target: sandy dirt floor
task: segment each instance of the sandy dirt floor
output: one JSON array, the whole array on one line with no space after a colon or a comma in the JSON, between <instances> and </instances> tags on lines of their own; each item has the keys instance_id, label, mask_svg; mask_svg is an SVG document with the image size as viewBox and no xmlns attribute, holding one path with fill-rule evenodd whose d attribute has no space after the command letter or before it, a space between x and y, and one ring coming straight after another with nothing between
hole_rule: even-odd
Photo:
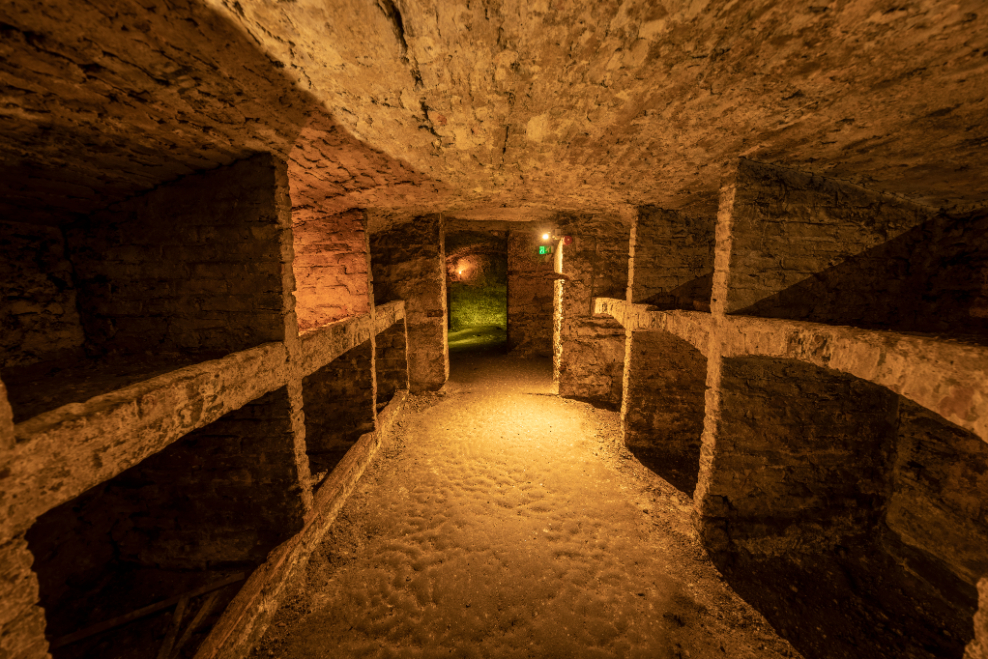
<instances>
[{"instance_id":1,"label":"sandy dirt floor","mask_svg":"<svg viewBox=\"0 0 988 659\"><path fill-rule=\"evenodd\" d=\"M458 354L450 381L440 394L412 396L390 446L380 452L320 547L314 553L303 578L294 583L276 618L252 656L297 659L338 657L663 658L699 657L764 658L800 656L757 613L730 590L689 532L690 499L640 465L620 444L619 415L552 395L550 363L502 356Z\"/></svg>"}]
</instances>

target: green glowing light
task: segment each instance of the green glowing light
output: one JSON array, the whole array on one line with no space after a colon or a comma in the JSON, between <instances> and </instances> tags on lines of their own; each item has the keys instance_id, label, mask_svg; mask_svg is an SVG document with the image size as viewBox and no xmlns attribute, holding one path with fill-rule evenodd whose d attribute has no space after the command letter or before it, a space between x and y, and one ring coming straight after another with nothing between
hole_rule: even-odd
<instances>
[{"instance_id":1,"label":"green glowing light","mask_svg":"<svg viewBox=\"0 0 988 659\"><path fill-rule=\"evenodd\" d=\"M539 255L543 255L552 254L553 250L552 246L545 245L541 245L539 248Z\"/></svg>"}]
</instances>

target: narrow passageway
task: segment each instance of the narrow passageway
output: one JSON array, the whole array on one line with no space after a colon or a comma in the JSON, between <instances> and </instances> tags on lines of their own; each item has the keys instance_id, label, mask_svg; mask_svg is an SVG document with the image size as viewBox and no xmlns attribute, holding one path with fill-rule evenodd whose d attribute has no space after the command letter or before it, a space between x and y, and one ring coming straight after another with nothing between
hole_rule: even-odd
<instances>
[{"instance_id":1,"label":"narrow passageway","mask_svg":"<svg viewBox=\"0 0 988 659\"><path fill-rule=\"evenodd\" d=\"M369 469L288 597L253 656L293 659L324 657L798 657L756 613L729 590L688 532L690 500L636 463L620 446L618 414L553 395L550 363L489 354L466 355L455 361L450 381L441 393L412 397L390 445Z\"/></svg>"}]
</instances>

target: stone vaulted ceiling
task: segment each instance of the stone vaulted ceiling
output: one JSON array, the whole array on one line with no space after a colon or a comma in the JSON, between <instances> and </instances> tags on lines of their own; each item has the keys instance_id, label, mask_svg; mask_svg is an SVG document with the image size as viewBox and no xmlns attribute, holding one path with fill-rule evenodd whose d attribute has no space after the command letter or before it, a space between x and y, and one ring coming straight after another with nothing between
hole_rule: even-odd
<instances>
[{"instance_id":1,"label":"stone vaulted ceiling","mask_svg":"<svg viewBox=\"0 0 988 659\"><path fill-rule=\"evenodd\" d=\"M356 195L368 207L446 210L465 218L525 219L562 209L627 214L639 203L711 211L725 167L741 156L828 175L937 207L961 210L988 201L988 11L980 1L878 0L600 2L587 0L462 1L378 0L136 0L88 4L16 0L0 11L3 44L0 171L7 213L18 211L18 200L43 196L53 214L59 207L79 212L176 176L264 149L287 156L314 105L321 105L349 141L431 184L418 196ZM375 180L373 171L351 177Z\"/></svg>"}]
</instances>

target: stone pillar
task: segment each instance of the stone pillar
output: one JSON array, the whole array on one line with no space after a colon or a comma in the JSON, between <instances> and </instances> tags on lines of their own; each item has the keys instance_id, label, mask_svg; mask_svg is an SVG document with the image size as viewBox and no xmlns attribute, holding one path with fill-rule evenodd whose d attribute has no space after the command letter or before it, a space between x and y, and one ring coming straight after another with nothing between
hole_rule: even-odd
<instances>
[{"instance_id":1,"label":"stone pillar","mask_svg":"<svg viewBox=\"0 0 988 659\"><path fill-rule=\"evenodd\" d=\"M681 490L691 494L696 486L703 418L706 371L706 357L687 342L666 332L631 332L626 332L624 384L626 392L622 405L622 427L625 444L646 464ZM713 262L713 219L650 207L640 209L631 228L628 302L646 304L661 309L708 310Z\"/></svg>"},{"instance_id":2,"label":"stone pillar","mask_svg":"<svg viewBox=\"0 0 988 659\"><path fill-rule=\"evenodd\" d=\"M554 272L552 256L540 256L537 252L541 236L539 230L545 227L534 223L526 223L519 227L508 230L508 348L526 356L551 357L553 353L553 279L546 277Z\"/></svg>"},{"instance_id":3,"label":"stone pillar","mask_svg":"<svg viewBox=\"0 0 988 659\"><path fill-rule=\"evenodd\" d=\"M609 316L594 314L594 297L624 297L627 289L629 228L620 218L611 216L560 216L557 220L557 234L572 236L572 244L557 246L564 281L557 282L555 299L557 328L556 337L556 372L560 395L619 407L622 398L624 358L624 329Z\"/></svg>"},{"instance_id":4,"label":"stone pillar","mask_svg":"<svg viewBox=\"0 0 988 659\"><path fill-rule=\"evenodd\" d=\"M441 215L424 216L371 235L370 239L374 297L377 304L400 299L405 301L408 347L409 386L413 393L440 389L445 383L449 374L449 361L447 339L447 315L444 222Z\"/></svg>"},{"instance_id":5,"label":"stone pillar","mask_svg":"<svg viewBox=\"0 0 988 659\"><path fill-rule=\"evenodd\" d=\"M37 605L39 598L39 587L37 577L31 569L33 558L22 536L0 543L0 656L19 659L48 659L48 643L45 637L45 615L43 609Z\"/></svg>"},{"instance_id":6,"label":"stone pillar","mask_svg":"<svg viewBox=\"0 0 988 659\"><path fill-rule=\"evenodd\" d=\"M988 659L988 576L978 582L979 605L978 611L974 618L974 639L967 646L964 659Z\"/></svg>"}]
</instances>

